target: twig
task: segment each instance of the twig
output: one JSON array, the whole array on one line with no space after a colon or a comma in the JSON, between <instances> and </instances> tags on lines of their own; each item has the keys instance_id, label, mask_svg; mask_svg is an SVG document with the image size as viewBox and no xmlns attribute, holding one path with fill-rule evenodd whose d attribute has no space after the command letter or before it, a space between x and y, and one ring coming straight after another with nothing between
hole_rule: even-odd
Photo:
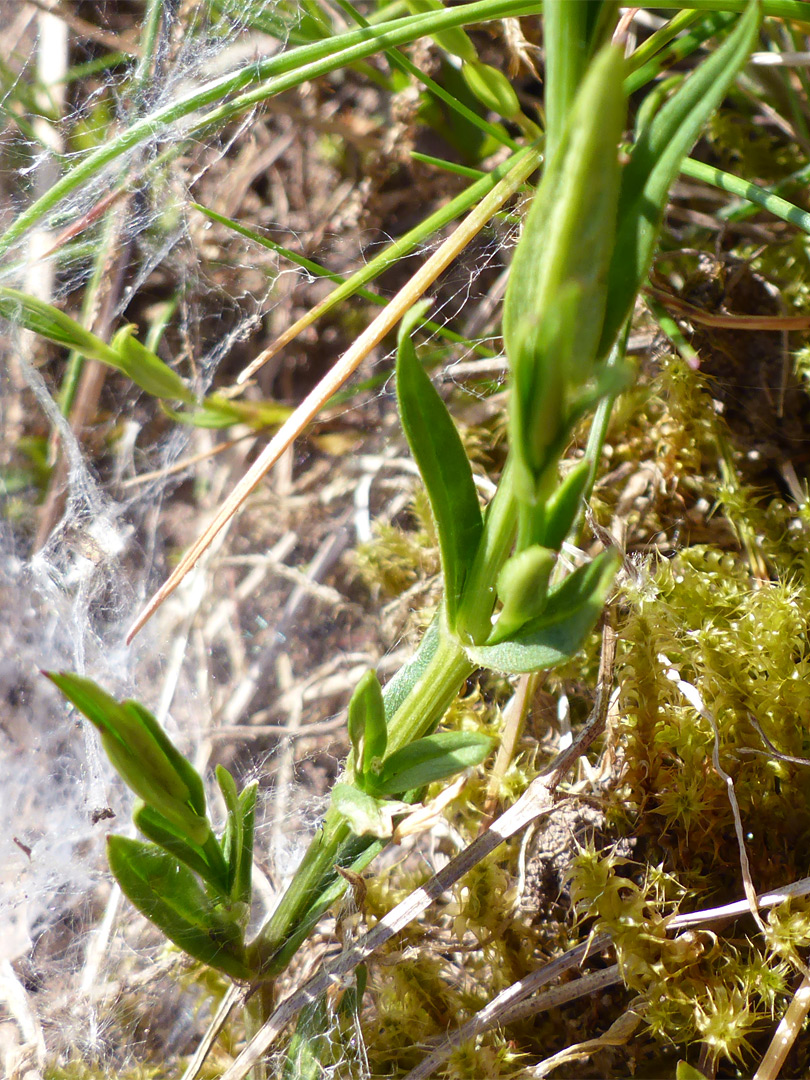
<instances>
[{"instance_id":1,"label":"twig","mask_svg":"<svg viewBox=\"0 0 810 1080\"><path fill-rule=\"evenodd\" d=\"M789 1051L801 1030L810 1007L810 976L805 975L778 1026L769 1047L758 1068L753 1080L776 1080Z\"/></svg>"},{"instance_id":2,"label":"twig","mask_svg":"<svg viewBox=\"0 0 810 1080\"><path fill-rule=\"evenodd\" d=\"M750 912L750 904L748 898L712 908L675 915L667 920L667 929L678 930L720 921L727 921ZM785 902L789 899L810 895L810 878L805 878L775 890L756 896L756 904L759 909L769 908Z\"/></svg>"},{"instance_id":3,"label":"twig","mask_svg":"<svg viewBox=\"0 0 810 1080\"><path fill-rule=\"evenodd\" d=\"M721 766L719 757L720 747L719 732L715 718L703 701L699 692L695 686L681 679L679 674L674 668L667 671L667 677L674 682L682 694L693 707L711 726L713 733L713 743L712 760L715 771L725 783L728 797L732 811L738 845L742 879L749 909L758 927L763 934L767 934L767 929L758 911L757 897L751 875L739 805L734 790L733 780Z\"/></svg>"},{"instance_id":4,"label":"twig","mask_svg":"<svg viewBox=\"0 0 810 1080\"><path fill-rule=\"evenodd\" d=\"M542 1001L533 1011L537 1012L560 1005L585 993L593 992L602 987L590 985L586 991L581 986L590 976L586 976L541 995L536 999L525 1002L543 986L581 964L590 952L598 952L609 944L608 935L602 935L599 939L579 945L513 984L499 994L464 1025L447 1037L415 1068L403 1080L426 1080L458 1046L493 1028L521 1018L520 1009L525 1005L534 1005ZM613 967L594 975L605 976L607 972L619 972ZM614 978L601 985L612 985ZM561 999L559 994L570 994Z\"/></svg>"}]
</instances>

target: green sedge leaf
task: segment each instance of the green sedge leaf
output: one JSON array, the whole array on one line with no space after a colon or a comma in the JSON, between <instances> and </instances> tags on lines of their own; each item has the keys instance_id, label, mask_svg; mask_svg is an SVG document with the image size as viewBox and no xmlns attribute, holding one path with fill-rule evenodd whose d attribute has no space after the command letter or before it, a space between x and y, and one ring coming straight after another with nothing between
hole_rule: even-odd
<instances>
[{"instance_id":1,"label":"green sedge leaf","mask_svg":"<svg viewBox=\"0 0 810 1080\"><path fill-rule=\"evenodd\" d=\"M361 776L374 770L375 766L384 756L387 745L387 728L384 703L381 686L375 672L370 670L360 680L351 698L348 709L348 725L350 738L354 749L358 771Z\"/></svg>"},{"instance_id":2,"label":"green sedge leaf","mask_svg":"<svg viewBox=\"0 0 810 1080\"><path fill-rule=\"evenodd\" d=\"M147 392L159 398L179 400L192 405L195 399L184 380L156 355L131 336L135 327L130 326L120 329L109 345L56 307L18 290L0 286L0 315L47 339L121 371Z\"/></svg>"},{"instance_id":3,"label":"green sedge leaf","mask_svg":"<svg viewBox=\"0 0 810 1080\"><path fill-rule=\"evenodd\" d=\"M374 783L374 794L389 796L419 789L432 782L443 779L465 769L480 764L490 752L495 740L478 732L438 732L415 741L397 751L386 759L380 772Z\"/></svg>"},{"instance_id":4,"label":"green sedge leaf","mask_svg":"<svg viewBox=\"0 0 810 1080\"><path fill-rule=\"evenodd\" d=\"M179 400L189 405L195 404L195 398L182 378L153 352L145 347L134 335L136 327L130 324L118 330L111 340L110 346L117 356L117 367L142 389L158 398L172 400Z\"/></svg>"},{"instance_id":5,"label":"green sedge leaf","mask_svg":"<svg viewBox=\"0 0 810 1080\"><path fill-rule=\"evenodd\" d=\"M393 817L413 809L409 804L372 796L349 784L337 783L332 790L332 805L348 822L355 836L367 835L383 839L391 837L393 830Z\"/></svg>"},{"instance_id":6,"label":"green sedge leaf","mask_svg":"<svg viewBox=\"0 0 810 1080\"><path fill-rule=\"evenodd\" d=\"M544 615L525 626L508 640L494 644L467 648L466 652L471 662L483 667L509 674L547 670L565 662L579 650L598 619L612 585L619 560L614 552L605 552L585 567L571 575L551 595Z\"/></svg>"},{"instance_id":7,"label":"green sedge leaf","mask_svg":"<svg viewBox=\"0 0 810 1080\"><path fill-rule=\"evenodd\" d=\"M180 829L151 806L141 802L133 811L133 821L142 834L148 839L188 867L209 883L221 894L228 895L228 882L224 879L220 868L211 866L207 860L203 849L190 842Z\"/></svg>"},{"instance_id":8,"label":"green sedge leaf","mask_svg":"<svg viewBox=\"0 0 810 1080\"><path fill-rule=\"evenodd\" d=\"M411 334L429 304L425 302L414 305L401 323L396 368L397 394L402 425L427 491L438 534L444 578L448 624L452 628L466 573L473 561L483 530L483 521L469 463L460 438L445 405L419 361L411 340Z\"/></svg>"},{"instance_id":9,"label":"green sedge leaf","mask_svg":"<svg viewBox=\"0 0 810 1080\"><path fill-rule=\"evenodd\" d=\"M618 216L618 229L608 279L607 312L598 355L606 355L632 308L637 291L649 272L669 191L680 170L681 165L709 119L720 104L755 45L761 20L761 6L753 0L726 41L694 71L640 133L630 153L630 160L623 173Z\"/></svg>"},{"instance_id":10,"label":"green sedge leaf","mask_svg":"<svg viewBox=\"0 0 810 1080\"><path fill-rule=\"evenodd\" d=\"M108 857L111 869L124 894L142 914L152 922L176 945L191 956L239 980L249 979L253 972L245 965L238 927L224 919L217 911L192 872L155 846L120 836L110 836L108 840Z\"/></svg>"},{"instance_id":11,"label":"green sedge leaf","mask_svg":"<svg viewBox=\"0 0 810 1080\"><path fill-rule=\"evenodd\" d=\"M477 52L468 34L459 26L430 35L441 48L464 61L473 62L477 60ZM445 5L439 0L406 0L407 5L413 14L421 14L433 11L443 10Z\"/></svg>"}]
</instances>

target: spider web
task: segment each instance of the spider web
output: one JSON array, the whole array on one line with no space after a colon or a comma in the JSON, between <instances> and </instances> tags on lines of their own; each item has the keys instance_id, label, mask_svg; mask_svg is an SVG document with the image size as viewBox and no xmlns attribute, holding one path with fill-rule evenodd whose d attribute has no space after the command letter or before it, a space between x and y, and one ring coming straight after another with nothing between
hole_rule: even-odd
<instances>
[{"instance_id":1,"label":"spider web","mask_svg":"<svg viewBox=\"0 0 810 1080\"><path fill-rule=\"evenodd\" d=\"M123 641L131 619L165 573L168 554L187 545L243 469L250 439L225 454L174 471L183 460L217 448L216 436L168 422L136 388L110 376L98 402L106 448L73 429L59 405L65 356L18 327L4 328L1 469L7 513L0 529L0 591L6 616L0 629L0 690L6 709L0 728L2 803L0 915L0 992L21 1033L15 1053L66 1059L73 1053L118 1069L150 1052L148 1035L122 1040L114 1001L151 972L156 981L148 999L178 1047L200 1030L194 991L178 997L169 973L176 958L155 951L161 940L111 890L103 853L104 834L128 829L130 799L99 752L95 737L38 673L63 668L90 675L111 693L143 700L201 770L221 757L211 733L242 673L268 679L231 723L263 723L268 695L294 696L302 664L278 665L295 638L318 676L314 708L335 718L360 670L377 662L379 649L351 626L337 666L310 640L305 608L326 619L337 598L323 580L353 538L352 496L361 481L372 491L365 513L397 512L414 481L408 473L350 462L320 493L319 526L288 550L284 535L256 522L273 502L259 494L243 531L227 530L131 649ZM282 229L291 248L313 231L302 209L292 205L283 220L278 206L295 167L296 127L312 115L305 89L296 105L302 116L254 112L212 132L189 134L191 120L143 142L66 197L9 253L0 278L110 332L129 321L140 321L139 337L163 317L171 329L157 349L187 373L202 396L224 369L238 368L258 350L254 340L289 323L292 292L303 284L310 304L326 286L247 241L218 233L188 206L201 192L227 197L254 160L273 159L273 140L288 141L294 161L280 181L253 179L243 193L261 231ZM0 152L17 165L4 179L0 205L6 225L82 158L100 125L113 132L285 44L257 28L289 18L292 5L272 1L224 6L226 18L206 4L166 3L150 74L133 100L131 62L70 80L69 64L108 50L107 34L137 33L99 3L96 41L80 50L82 27L21 7L8 31L15 41L13 70L0 99L6 126ZM295 731L272 751L233 750L228 761L245 781L258 775L267 791L257 832L259 850L268 852L267 875L257 874L257 920L273 905L326 804L313 793L312 773L334 774L338 762L315 749L294 756ZM456 322L485 290L481 276L502 266L510 236L496 228L439 284L433 319ZM364 229L353 201L361 181L346 195L340 231L324 228L316 248L346 273L388 239L384 220ZM32 462L19 448L30 443L46 454L61 496L40 547L33 549ZM391 416L393 388L385 381L342 408ZM302 448L289 461L288 490L314 454ZM194 521L184 521L185 488L199 487ZM82 316L81 305L100 270L99 301ZM340 525L348 540L330 563L329 539ZM308 346L318 349L343 335L328 326ZM259 381L265 388L284 381L283 363ZM441 236L421 245L414 257L423 258L439 244ZM358 1028L356 1069L366 1072ZM26 100L33 120L14 124ZM390 369L392 354L378 353L376 364ZM32 984L45 989L35 1003L26 991ZM328 137L316 125L308 144ZM321 553L327 569L309 574ZM123 193L105 209L106 197L120 187ZM466 357L456 348L448 368Z\"/></svg>"}]
</instances>

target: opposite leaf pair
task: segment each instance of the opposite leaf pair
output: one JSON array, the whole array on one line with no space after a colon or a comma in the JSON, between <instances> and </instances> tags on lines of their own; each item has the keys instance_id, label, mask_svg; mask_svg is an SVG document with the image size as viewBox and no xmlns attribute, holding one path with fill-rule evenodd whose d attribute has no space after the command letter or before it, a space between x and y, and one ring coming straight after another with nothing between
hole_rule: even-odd
<instances>
[{"instance_id":1,"label":"opposite leaf pair","mask_svg":"<svg viewBox=\"0 0 810 1080\"><path fill-rule=\"evenodd\" d=\"M231 774L219 765L216 775L227 811L226 827L218 840L210 824L202 779L188 761L178 752L153 715L135 701L117 701L88 679L65 673L47 675L98 730L105 751L122 778L140 799L132 815L136 825L152 844L117 835L108 838L108 857L113 874L129 900L175 944L193 957L238 979L248 979L253 974L245 959L244 936L251 904L254 814L258 786L251 784L239 794Z\"/></svg>"},{"instance_id":2,"label":"opposite leaf pair","mask_svg":"<svg viewBox=\"0 0 810 1080\"><path fill-rule=\"evenodd\" d=\"M334 785L332 803L349 822L356 835L391 836L394 815L411 810L411 798L424 786L481 763L493 747L493 740L477 732L441 732L423 737L386 756L388 732L382 689L374 671L369 671L358 683L349 705L348 727L353 753L347 768L346 781ZM404 795L406 801L393 801L391 796Z\"/></svg>"}]
</instances>

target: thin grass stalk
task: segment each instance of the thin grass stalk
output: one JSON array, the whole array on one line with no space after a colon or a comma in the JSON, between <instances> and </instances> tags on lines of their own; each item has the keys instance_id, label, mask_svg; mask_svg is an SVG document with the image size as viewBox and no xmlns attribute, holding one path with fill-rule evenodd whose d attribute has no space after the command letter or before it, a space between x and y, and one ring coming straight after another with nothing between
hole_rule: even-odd
<instances>
[{"instance_id":1,"label":"thin grass stalk","mask_svg":"<svg viewBox=\"0 0 810 1080\"><path fill-rule=\"evenodd\" d=\"M182 119L255 83L264 84L209 113L182 133L183 137L217 126L265 99L388 48L409 43L417 38L466 23L533 14L541 5L522 0L478 0L460 7L394 20L390 26L352 31L326 41L300 47L218 78L175 102L171 102L136 121L125 132L90 154L17 218L0 238L0 255L5 254L28 229L55 208L64 198L80 188L107 165L136 147L161 135Z\"/></svg>"}]
</instances>

